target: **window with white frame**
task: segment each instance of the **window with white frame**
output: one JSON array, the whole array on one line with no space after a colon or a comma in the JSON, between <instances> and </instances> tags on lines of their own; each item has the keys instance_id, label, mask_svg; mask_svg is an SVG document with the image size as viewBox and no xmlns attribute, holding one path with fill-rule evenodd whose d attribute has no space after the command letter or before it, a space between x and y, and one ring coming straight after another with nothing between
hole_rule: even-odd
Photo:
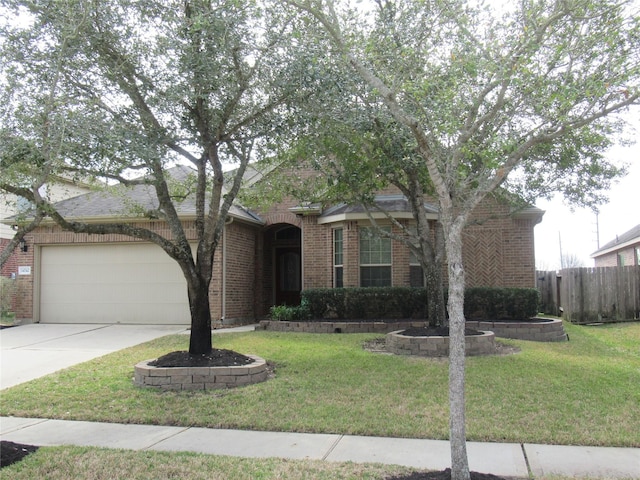
<instances>
[{"instance_id":1,"label":"window with white frame","mask_svg":"<svg viewBox=\"0 0 640 480\"><path fill-rule=\"evenodd\" d=\"M333 247L334 245L333 253L334 275L334 288L341 288L344 286L343 277L343 228L338 228L333 231Z\"/></svg>"},{"instance_id":2,"label":"window with white frame","mask_svg":"<svg viewBox=\"0 0 640 480\"><path fill-rule=\"evenodd\" d=\"M381 234L372 228L360 228L360 287L378 287L391 286L391 276L392 250L391 239ZM383 227L383 230L390 232L390 227Z\"/></svg>"}]
</instances>

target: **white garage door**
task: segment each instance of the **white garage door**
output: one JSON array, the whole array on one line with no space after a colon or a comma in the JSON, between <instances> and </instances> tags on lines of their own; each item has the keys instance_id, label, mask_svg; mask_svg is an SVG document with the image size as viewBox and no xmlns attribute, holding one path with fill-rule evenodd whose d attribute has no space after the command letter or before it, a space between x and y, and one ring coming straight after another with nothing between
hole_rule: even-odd
<instances>
[{"instance_id":1,"label":"white garage door","mask_svg":"<svg viewBox=\"0 0 640 480\"><path fill-rule=\"evenodd\" d=\"M186 324L190 322L186 282L177 263L157 246L140 244L106 245L45 246L41 250L40 279L40 321L44 323L117 323L140 324Z\"/></svg>"}]
</instances>

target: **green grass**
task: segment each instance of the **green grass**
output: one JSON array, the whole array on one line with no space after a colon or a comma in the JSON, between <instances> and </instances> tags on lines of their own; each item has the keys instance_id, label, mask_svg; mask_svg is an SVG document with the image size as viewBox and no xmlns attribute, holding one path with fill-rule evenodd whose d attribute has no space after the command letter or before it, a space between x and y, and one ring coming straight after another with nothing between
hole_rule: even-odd
<instances>
[{"instance_id":1,"label":"green grass","mask_svg":"<svg viewBox=\"0 0 640 480\"><path fill-rule=\"evenodd\" d=\"M245 480L278 479L296 480L309 479L320 480L343 479L378 479L410 472L409 468L374 464L334 463L319 461L294 461L274 458L263 459L238 458L190 453L175 453L146 451L142 452L81 447L49 447L40 449L20 462L1 470L2 478L10 478L14 480L32 480L38 478L51 480L86 479L110 479L145 480L149 479L212 480Z\"/></svg>"},{"instance_id":2,"label":"green grass","mask_svg":"<svg viewBox=\"0 0 640 480\"><path fill-rule=\"evenodd\" d=\"M275 378L264 383L226 391L204 392L161 392L132 386L133 364L174 350L187 349L187 336L170 336L130 348L3 391L0 400L0 415L117 422L303 432L315 432L383 436L446 439L448 435L447 361L370 353L362 348L362 343L376 335L333 335L256 332L215 336L215 346L258 355L275 365ZM591 327L565 326L572 341L562 343L508 342L521 348L520 354L467 359L467 439L480 441L640 447L640 323Z\"/></svg>"}]
</instances>

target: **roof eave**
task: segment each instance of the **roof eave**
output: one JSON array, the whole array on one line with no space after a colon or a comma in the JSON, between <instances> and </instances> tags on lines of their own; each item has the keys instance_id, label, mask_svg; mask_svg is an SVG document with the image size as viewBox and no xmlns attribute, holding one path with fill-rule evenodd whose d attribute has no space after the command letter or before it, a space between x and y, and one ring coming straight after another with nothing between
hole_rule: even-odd
<instances>
[{"instance_id":1,"label":"roof eave","mask_svg":"<svg viewBox=\"0 0 640 480\"><path fill-rule=\"evenodd\" d=\"M623 242L601 250L598 250L590 255L591 258L596 258L608 254L615 252L628 247L635 246L636 244L640 244L640 237L636 237L624 242Z\"/></svg>"},{"instance_id":2,"label":"roof eave","mask_svg":"<svg viewBox=\"0 0 640 480\"><path fill-rule=\"evenodd\" d=\"M318 218L318 224L329 224L350 221L369 220L370 218L366 212L351 212L347 213L341 213ZM389 212L388 214L383 212L371 212L371 216L376 220L383 220L389 217L389 216L397 220L413 220L414 218L412 212ZM437 220L439 215L427 212L427 219L432 220Z\"/></svg>"}]
</instances>

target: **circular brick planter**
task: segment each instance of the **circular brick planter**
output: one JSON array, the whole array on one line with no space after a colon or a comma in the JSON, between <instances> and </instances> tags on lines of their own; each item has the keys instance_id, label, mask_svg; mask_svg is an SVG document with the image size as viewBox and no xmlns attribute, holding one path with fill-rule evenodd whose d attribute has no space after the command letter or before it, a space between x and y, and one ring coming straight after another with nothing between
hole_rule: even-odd
<instances>
[{"instance_id":1,"label":"circular brick planter","mask_svg":"<svg viewBox=\"0 0 640 480\"><path fill-rule=\"evenodd\" d=\"M449 337L441 336L406 336L401 334L402 330L391 332L386 335L386 351L399 355L408 355L432 357L441 357L449 355ZM465 336L466 348L466 355L488 355L496 352L495 339L495 333L488 331L484 331L479 335L471 335Z\"/></svg>"},{"instance_id":2,"label":"circular brick planter","mask_svg":"<svg viewBox=\"0 0 640 480\"><path fill-rule=\"evenodd\" d=\"M134 366L134 385L142 387L151 387L163 390L213 390L237 387L262 382L267 379L268 374L266 361L258 356L246 355L256 361L248 365L217 367L157 367L148 365L155 359L143 361Z\"/></svg>"}]
</instances>

